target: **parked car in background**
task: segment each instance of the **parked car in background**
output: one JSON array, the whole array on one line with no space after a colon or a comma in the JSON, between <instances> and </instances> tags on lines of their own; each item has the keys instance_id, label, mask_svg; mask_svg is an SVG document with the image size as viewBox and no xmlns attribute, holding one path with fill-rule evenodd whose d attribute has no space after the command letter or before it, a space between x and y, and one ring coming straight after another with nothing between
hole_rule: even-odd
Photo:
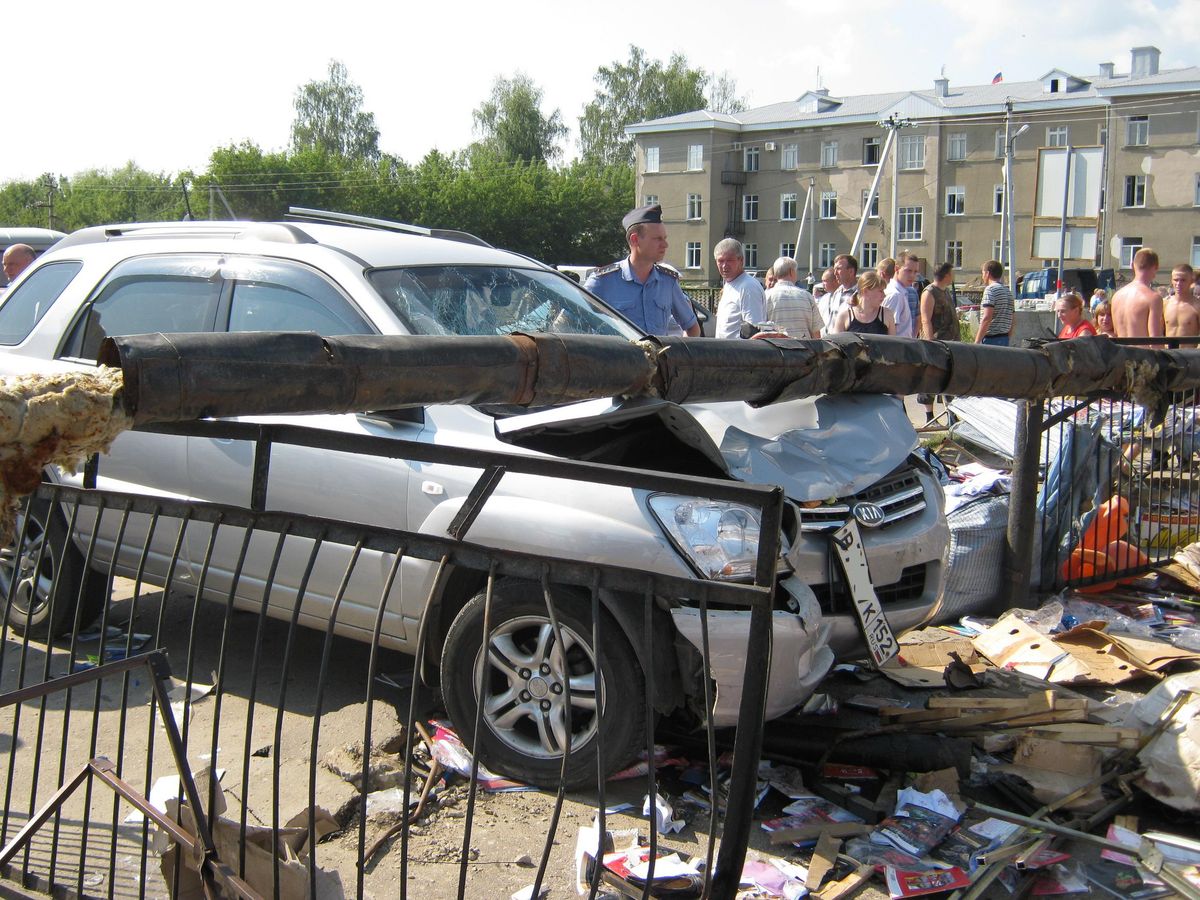
<instances>
[{"instance_id":1,"label":"parked car in background","mask_svg":"<svg viewBox=\"0 0 1200 900\"><path fill-rule=\"evenodd\" d=\"M1110 294L1116 289L1115 273L1113 269L1073 268L1063 268L1064 289L1077 291L1087 304L1096 288L1102 288ZM1017 288L1016 299L1041 299L1057 293L1058 269L1051 267L1028 272L1023 275Z\"/></svg>"},{"instance_id":2,"label":"parked car in background","mask_svg":"<svg viewBox=\"0 0 1200 900\"><path fill-rule=\"evenodd\" d=\"M65 236L64 232L48 229L32 227L0 227L0 256L10 246L17 244L26 244L34 250L35 256L40 255L51 247L60 239ZM8 281L4 272L0 269L0 289L7 287Z\"/></svg>"},{"instance_id":3,"label":"parked car in background","mask_svg":"<svg viewBox=\"0 0 1200 900\"><path fill-rule=\"evenodd\" d=\"M491 335L552 330L639 340L637 329L560 272L462 235L450 239L413 227L304 210L307 220L272 223L203 222L120 225L76 231L34 264L0 303L0 374L91 369L104 336L134 333L312 331L329 336L354 334ZM535 411L435 405L395 412L255 418L437 445L533 453L569 453L592 461L783 486L788 499L777 579L767 715L777 717L804 701L838 654L862 652L847 587L837 570L828 534L847 521L855 504L872 505L882 524L862 534L871 577L893 630L926 622L939 602L948 537L940 486L917 450L916 434L897 398L859 395L791 401L757 409L739 401L678 406L647 398L598 400ZM558 678L561 658L543 638L550 626L539 585L510 579L497 585L491 621L497 632L493 647L522 648L532 672L501 667L481 646L484 574L460 570L435 583L436 564L406 557L385 608L382 643L414 653L418 629L426 628L429 652L440 659L441 690L452 719L470 741L477 701L484 705L483 728L473 744L488 767L525 780L556 783L562 756L554 731L572 726L571 784L593 777L598 716L606 719L605 763L615 770L642 747L644 676L628 635L643 634L643 597L604 595L606 652L592 647L591 606L565 591L555 595L572 644L571 712L560 695L550 713L502 704L540 671ZM471 527L470 540L498 547L698 578L751 580L760 535L757 510L699 497L530 477L504 478ZM272 452L269 508L425 533L444 534L466 502L478 474L455 466L358 457L281 444ZM24 545L0 556L0 592L14 598L9 620L16 629L41 636L56 634L73 621L76 598L96 602L80 552L96 528L96 564L129 576L137 569L148 524L134 515L118 547L115 516L80 507L73 542L32 570L38 542L67 528L62 510L34 503ZM135 431L120 435L98 466L98 487L245 506L252 478L254 448L227 441ZM664 714L682 705L705 715L699 610L687 597L657 597L655 707ZM736 722L748 615L727 610L712 613L709 628L717 726ZM351 548L325 543L304 595L301 622L325 627ZM339 633L370 641L387 567L351 580L335 621ZM267 609L272 617L291 617L311 543L291 537L285 547ZM241 534L224 528L213 545L205 583L209 597L224 602L236 580ZM242 608L260 608L275 541L251 542L234 600ZM195 582L208 550L209 526L189 526L175 578ZM171 527L155 529L144 577L163 582L174 551ZM614 702L601 713L587 687L600 673ZM46 479L78 486L81 477L50 468ZM486 668L485 697L476 698L474 672Z\"/></svg>"}]
</instances>

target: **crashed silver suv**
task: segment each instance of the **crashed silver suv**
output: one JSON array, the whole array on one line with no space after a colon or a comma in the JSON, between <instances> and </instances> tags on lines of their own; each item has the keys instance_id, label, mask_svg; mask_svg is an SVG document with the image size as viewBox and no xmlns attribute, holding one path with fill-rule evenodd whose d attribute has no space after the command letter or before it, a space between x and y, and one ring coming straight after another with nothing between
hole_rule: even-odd
<instances>
[{"instance_id":1,"label":"crashed silver suv","mask_svg":"<svg viewBox=\"0 0 1200 900\"><path fill-rule=\"evenodd\" d=\"M328 336L355 334L491 335L552 330L638 339L637 329L565 276L519 255L414 228L352 227L332 216L327 221L162 223L85 229L64 239L24 274L0 305L0 374L89 369L105 336L146 333L311 331ZM767 714L776 718L804 701L838 655L864 649L830 538L858 506L874 518L862 536L871 580L893 630L908 629L933 615L940 594L948 535L938 481L915 453L917 438L900 402L888 396L830 396L755 409L739 401L679 407L649 399L592 401L532 412L434 404L401 414L319 415L259 419L454 447L565 453L600 462L783 486L789 501L776 594ZM406 557L383 616L383 643L412 653L423 624L441 660L441 690L452 718L467 732L476 708L474 673L486 665L483 729L474 744L489 767L541 784L557 780L567 722L573 731L571 782L594 773L597 715L593 684L600 663L609 698L645 695L638 656L622 635L641 632L640 598L604 597L608 613L625 627L605 631L612 643L600 656L591 645L590 605L559 596L572 673L570 715L561 696L549 712L505 699L520 694L520 673L559 667L539 586L509 579L494 591L492 653L481 653L484 576L466 571L441 580L430 604L436 565ZM691 496L520 476L504 480L472 525L472 541L547 556L581 559L688 577L751 579L758 538L757 510ZM272 455L269 507L429 534L445 534L466 501L477 475L458 466L358 457L287 445ZM131 431L118 438L99 466L98 487L238 505L248 498L254 462L252 446L222 440ZM0 558L0 592L15 599L10 621L33 634L56 634L75 617L68 602L49 603L56 567L60 597L88 601L91 589L78 551L94 524L80 508L74 545L33 571L37 542L66 529L62 510L34 504L24 546ZM699 610L680 597L657 598L668 623L657 653L682 691L657 688L659 712L705 703L696 661L702 644ZM710 611L709 632L716 726L736 722L749 615L734 611ZM258 609L274 546L252 544L238 578L240 538L226 529L214 543L204 583L221 600L237 580L237 604ZM374 566L374 574L353 579L336 615L337 629L350 637L370 641L387 566ZM304 594L301 622L321 626L330 619L349 547L324 546ZM288 543L276 574L269 614L290 617L304 570L305 546ZM641 712L630 704L606 732L605 760L615 769L638 751ZM189 527L174 578L196 581L208 549L209 530ZM96 542L96 560L116 559L116 572L131 575L139 563L103 518ZM148 559L149 578L165 579L174 550L164 528ZM719 540L719 527L737 520L739 541ZM45 478L78 484L79 478L50 469Z\"/></svg>"}]
</instances>

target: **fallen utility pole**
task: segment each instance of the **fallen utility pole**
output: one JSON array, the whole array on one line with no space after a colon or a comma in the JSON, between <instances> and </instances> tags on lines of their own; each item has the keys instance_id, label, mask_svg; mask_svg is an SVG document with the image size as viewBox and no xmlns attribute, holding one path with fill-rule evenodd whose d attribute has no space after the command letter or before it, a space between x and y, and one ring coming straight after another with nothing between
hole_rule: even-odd
<instances>
[{"instance_id":1,"label":"fallen utility pole","mask_svg":"<svg viewBox=\"0 0 1200 900\"><path fill-rule=\"evenodd\" d=\"M503 404L534 407L612 396L652 396L678 403L742 400L757 406L794 398L839 393L939 394L1025 399L1065 396L1128 396L1154 410L1163 407L1171 393L1200 388L1200 351L1141 349L1094 337L1058 342L1034 349L842 334L823 340L702 340L686 338L649 338L635 343L612 337L544 333L501 336L365 336L323 337L310 333L245 333L241 334L149 334L105 339L98 361L122 369L124 386L119 402L136 424L246 415L359 412L432 404Z\"/></svg>"}]
</instances>

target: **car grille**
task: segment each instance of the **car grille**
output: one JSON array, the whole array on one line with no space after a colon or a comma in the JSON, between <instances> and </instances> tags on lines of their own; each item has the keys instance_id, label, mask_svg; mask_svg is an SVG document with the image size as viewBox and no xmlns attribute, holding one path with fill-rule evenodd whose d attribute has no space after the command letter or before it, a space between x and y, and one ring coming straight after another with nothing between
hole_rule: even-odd
<instances>
[{"instance_id":1,"label":"car grille","mask_svg":"<svg viewBox=\"0 0 1200 900\"><path fill-rule=\"evenodd\" d=\"M902 570L900 579L889 585L875 586L875 592L878 599L885 608L893 604L918 601L925 592L927 564L923 563L908 567ZM853 608L848 587L842 579L836 581L811 585L824 613L835 613L844 612Z\"/></svg>"},{"instance_id":2,"label":"car grille","mask_svg":"<svg viewBox=\"0 0 1200 900\"><path fill-rule=\"evenodd\" d=\"M848 499L842 499L827 505L800 509L801 527L802 532L826 532L836 530L850 518L852 505L862 502L874 503L884 510L884 519L881 527L885 528L903 519L921 513L926 507L924 492L917 471L910 467L904 467Z\"/></svg>"}]
</instances>

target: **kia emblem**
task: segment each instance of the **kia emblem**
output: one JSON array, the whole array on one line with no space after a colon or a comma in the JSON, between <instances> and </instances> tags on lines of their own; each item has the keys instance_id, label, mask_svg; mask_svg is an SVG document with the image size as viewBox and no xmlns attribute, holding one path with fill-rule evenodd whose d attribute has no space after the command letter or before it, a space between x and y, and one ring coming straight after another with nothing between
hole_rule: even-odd
<instances>
[{"instance_id":1,"label":"kia emblem","mask_svg":"<svg viewBox=\"0 0 1200 900\"><path fill-rule=\"evenodd\" d=\"M852 513L856 521L865 528L877 528L883 524L885 516L883 509L879 505L869 502L859 502L852 507Z\"/></svg>"}]
</instances>

